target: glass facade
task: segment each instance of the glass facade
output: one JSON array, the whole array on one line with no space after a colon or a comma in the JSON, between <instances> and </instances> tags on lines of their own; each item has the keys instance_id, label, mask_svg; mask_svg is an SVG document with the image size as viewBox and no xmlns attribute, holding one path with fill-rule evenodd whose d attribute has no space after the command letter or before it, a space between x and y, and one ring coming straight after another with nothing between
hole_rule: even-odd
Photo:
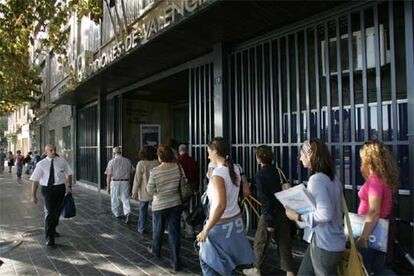
<instances>
[{"instance_id":1,"label":"glass facade","mask_svg":"<svg viewBox=\"0 0 414 276\"><path fill-rule=\"evenodd\" d=\"M230 138L234 148L234 158L244 166L248 176L252 179L258 169L254 155L254 146L264 144L272 146L278 162L289 178L297 184L307 180L308 172L303 169L299 160L299 148L302 142L312 137L318 137L324 140L330 147L337 175L350 193L351 207L355 208L357 201L356 191L364 182L360 172L359 148L366 140L377 139L384 141L394 153L398 160L401 171L400 189L411 189L409 178L409 149L407 136L408 122L405 56L404 13L404 2L399 2L376 3L341 14L325 18L304 27L266 37L255 44L241 45L232 51L228 59L229 78L228 119L230 127Z\"/></svg>"},{"instance_id":2,"label":"glass facade","mask_svg":"<svg viewBox=\"0 0 414 276\"><path fill-rule=\"evenodd\" d=\"M97 167L97 137L98 130L97 119L97 104L77 110L77 164L76 162L77 169L77 180L81 180L93 183L97 183L98 178Z\"/></svg>"}]
</instances>

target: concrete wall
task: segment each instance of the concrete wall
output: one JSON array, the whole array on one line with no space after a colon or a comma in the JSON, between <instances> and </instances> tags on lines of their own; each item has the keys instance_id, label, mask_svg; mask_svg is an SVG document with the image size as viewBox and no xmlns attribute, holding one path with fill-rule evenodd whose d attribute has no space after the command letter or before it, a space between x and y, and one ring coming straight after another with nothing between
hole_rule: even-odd
<instances>
[{"instance_id":1,"label":"concrete wall","mask_svg":"<svg viewBox=\"0 0 414 276\"><path fill-rule=\"evenodd\" d=\"M123 147L124 155L134 161L136 161L140 146L140 124L159 124L161 127L161 143L167 143L169 138L172 136L172 113L170 104L166 103L154 102L128 99L123 101L123 112L122 116L123 126Z\"/></svg>"},{"instance_id":2,"label":"concrete wall","mask_svg":"<svg viewBox=\"0 0 414 276\"><path fill-rule=\"evenodd\" d=\"M42 141L41 150L43 153L44 146L49 143L49 134L52 129L55 133L55 143L58 154L68 160L73 168L72 159L73 161L73 140L71 143L71 149L63 149L63 128L72 125L72 113L71 106L67 105L60 105L53 108L45 119L43 125L44 136L44 141ZM74 130L71 126L71 132Z\"/></svg>"}]
</instances>

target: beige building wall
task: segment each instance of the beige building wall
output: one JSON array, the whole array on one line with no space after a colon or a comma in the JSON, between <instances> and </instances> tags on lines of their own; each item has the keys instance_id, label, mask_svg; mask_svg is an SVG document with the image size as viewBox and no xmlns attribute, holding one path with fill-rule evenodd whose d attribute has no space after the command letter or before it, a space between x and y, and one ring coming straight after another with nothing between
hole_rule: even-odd
<instances>
[{"instance_id":1,"label":"beige building wall","mask_svg":"<svg viewBox=\"0 0 414 276\"><path fill-rule=\"evenodd\" d=\"M8 116L8 127L6 135L15 137L15 139L8 139L8 146L7 150L14 153L18 150L21 150L23 154L25 154L30 151L32 151L31 144L30 133L30 129L29 125L33 118L33 113L31 109L30 110L28 105L24 105L19 107L12 113Z\"/></svg>"},{"instance_id":2,"label":"beige building wall","mask_svg":"<svg viewBox=\"0 0 414 276\"><path fill-rule=\"evenodd\" d=\"M72 152L72 144L71 140L69 144L64 143L70 141L64 141L64 129L69 128L71 133L73 130L71 125L72 123L72 111L71 106L67 105L58 105L53 108L48 115L45 124L44 122L45 140L45 144L54 143L58 154L66 159L71 163L73 159ZM52 142L52 133L54 138Z\"/></svg>"}]
</instances>

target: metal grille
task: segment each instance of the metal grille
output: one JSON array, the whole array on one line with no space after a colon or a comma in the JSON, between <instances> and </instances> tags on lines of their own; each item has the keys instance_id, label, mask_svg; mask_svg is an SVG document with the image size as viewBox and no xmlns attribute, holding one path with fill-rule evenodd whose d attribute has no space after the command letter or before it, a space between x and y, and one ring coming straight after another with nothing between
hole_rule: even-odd
<instances>
[{"instance_id":1,"label":"metal grille","mask_svg":"<svg viewBox=\"0 0 414 276\"><path fill-rule=\"evenodd\" d=\"M230 135L235 160L243 165L248 176L253 178L258 168L254 154L254 146L265 144L272 146L278 162L289 178L298 183L308 180L308 173L301 165L299 159L299 147L303 141L312 137L319 137L327 143L333 156L337 175L348 190L347 194L352 209L355 211L357 186L362 185L364 181L360 173L359 149L363 142L372 139L382 140L390 147L397 157L401 172L401 192L406 193L411 188L408 173L410 168L414 167L413 160L409 160L407 99L405 55L406 40L404 30L404 2L370 3L364 6L305 24L299 27L274 34L234 49L228 57L229 81L229 96L228 100Z\"/></svg>"},{"instance_id":2,"label":"metal grille","mask_svg":"<svg viewBox=\"0 0 414 276\"><path fill-rule=\"evenodd\" d=\"M98 131L97 124L97 104L80 109L77 114L77 145L78 143L77 152L77 176L78 180L82 180L93 183L97 183L98 174L97 169L97 135Z\"/></svg>"},{"instance_id":3,"label":"metal grille","mask_svg":"<svg viewBox=\"0 0 414 276\"><path fill-rule=\"evenodd\" d=\"M104 122L102 125L104 129L105 134L103 138L104 139L103 143L104 151L103 157L101 162L102 174L102 179L105 180L104 172L107 164L112 157L112 151L113 147L121 145L121 127L122 129L121 120L121 104L122 104L120 96L114 96L114 97L106 101L104 118ZM101 188L104 188L106 185L106 181L102 181Z\"/></svg>"},{"instance_id":4,"label":"metal grille","mask_svg":"<svg viewBox=\"0 0 414 276\"><path fill-rule=\"evenodd\" d=\"M199 174L203 180L208 163L207 154L207 143L214 135L214 116L213 97L214 93L213 80L213 64L211 63L189 69L189 115L190 145L192 155L198 162L199 170ZM201 185L201 189L205 188Z\"/></svg>"}]
</instances>

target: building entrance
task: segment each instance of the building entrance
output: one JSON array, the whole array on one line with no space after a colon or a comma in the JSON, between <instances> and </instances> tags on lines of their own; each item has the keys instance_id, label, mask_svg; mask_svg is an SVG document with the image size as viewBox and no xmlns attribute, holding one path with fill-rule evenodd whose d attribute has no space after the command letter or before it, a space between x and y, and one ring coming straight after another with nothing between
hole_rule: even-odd
<instances>
[{"instance_id":1,"label":"building entrance","mask_svg":"<svg viewBox=\"0 0 414 276\"><path fill-rule=\"evenodd\" d=\"M168 144L171 139L175 140L178 146L179 143L189 143L189 92L188 69L182 71L159 80L140 87L123 95L123 112L122 116L123 128L123 143L124 155L129 158L135 165L138 161L138 153L141 147L147 144L156 145L161 143Z\"/></svg>"}]
</instances>

